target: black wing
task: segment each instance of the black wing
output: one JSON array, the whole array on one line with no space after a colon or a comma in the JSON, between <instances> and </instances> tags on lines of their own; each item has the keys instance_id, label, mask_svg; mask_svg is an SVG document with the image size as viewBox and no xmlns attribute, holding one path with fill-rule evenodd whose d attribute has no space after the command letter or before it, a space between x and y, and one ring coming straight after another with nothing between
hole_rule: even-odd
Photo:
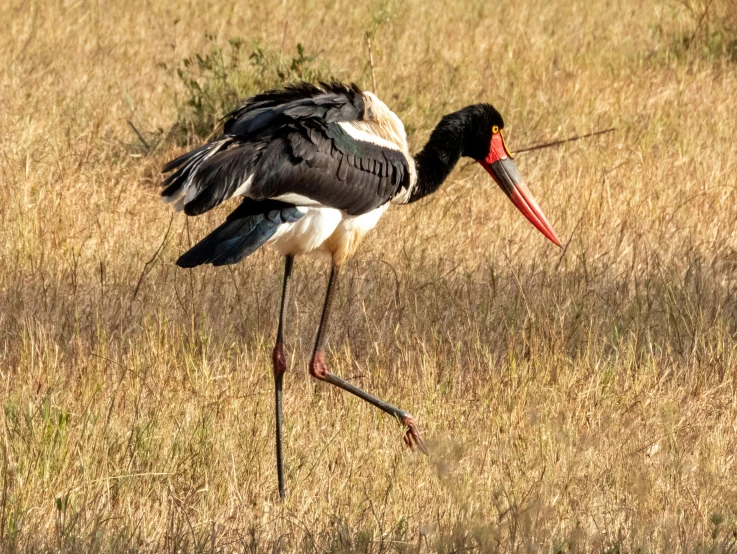
<instances>
[{"instance_id":1,"label":"black wing","mask_svg":"<svg viewBox=\"0 0 737 554\"><path fill-rule=\"evenodd\" d=\"M256 199L274 198L289 194L296 194L310 199L322 205L343 210L352 215L359 215L370 211L386 203L404 186L408 187L409 171L407 159L401 151L356 139L335 123L305 122L293 126L280 138L269 143L255 176L249 196Z\"/></svg>"},{"instance_id":2,"label":"black wing","mask_svg":"<svg viewBox=\"0 0 737 554\"><path fill-rule=\"evenodd\" d=\"M275 234L279 225L297 221L304 216L297 208L286 203L270 200L260 202L245 198L239 207L227 217L226 221L178 259L177 265L188 268L207 263L215 265L225 265L235 263L254 252Z\"/></svg>"},{"instance_id":3,"label":"black wing","mask_svg":"<svg viewBox=\"0 0 737 554\"><path fill-rule=\"evenodd\" d=\"M303 82L287 86L284 90L269 91L250 98L240 107L233 111L225 117L224 134L247 138L259 133L272 131L288 123L308 119L320 120L329 123L344 121L355 121L363 119L365 109L362 92L355 84L347 85L340 83L321 83L319 87L309 83Z\"/></svg>"},{"instance_id":4,"label":"black wing","mask_svg":"<svg viewBox=\"0 0 737 554\"><path fill-rule=\"evenodd\" d=\"M174 160L164 167L164 172L175 172L164 181L163 197L171 201L179 201L187 214L192 215L203 213L230 197L250 179L247 195L255 199L268 199L294 193L326 206L345 210L354 215L368 212L389 200L409 179L408 161L399 150L355 139L337 123L362 120L364 116L363 93L354 85L348 86L336 83L317 86L301 83L279 91L271 91L251 98L225 118L224 133L220 138Z\"/></svg>"}]
</instances>

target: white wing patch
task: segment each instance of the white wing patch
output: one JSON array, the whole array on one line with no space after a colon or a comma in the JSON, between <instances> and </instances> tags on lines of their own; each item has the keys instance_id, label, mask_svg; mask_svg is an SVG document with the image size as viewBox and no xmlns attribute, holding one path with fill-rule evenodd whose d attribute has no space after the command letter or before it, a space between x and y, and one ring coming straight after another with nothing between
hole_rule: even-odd
<instances>
[{"instance_id":1,"label":"white wing patch","mask_svg":"<svg viewBox=\"0 0 737 554\"><path fill-rule=\"evenodd\" d=\"M385 148L397 151L402 151L398 145L378 135L373 133L371 128L366 126L363 122L354 122L338 122L338 124L348 134L353 138L359 141L366 142Z\"/></svg>"},{"instance_id":2,"label":"white wing patch","mask_svg":"<svg viewBox=\"0 0 737 554\"><path fill-rule=\"evenodd\" d=\"M251 175L233 192L232 196L247 196L247 192L254 179L253 175Z\"/></svg>"},{"instance_id":3,"label":"white wing patch","mask_svg":"<svg viewBox=\"0 0 737 554\"><path fill-rule=\"evenodd\" d=\"M328 208L328 207L315 200L297 193L288 193L272 198L275 200L295 205L295 206L314 207L323 207Z\"/></svg>"}]
</instances>

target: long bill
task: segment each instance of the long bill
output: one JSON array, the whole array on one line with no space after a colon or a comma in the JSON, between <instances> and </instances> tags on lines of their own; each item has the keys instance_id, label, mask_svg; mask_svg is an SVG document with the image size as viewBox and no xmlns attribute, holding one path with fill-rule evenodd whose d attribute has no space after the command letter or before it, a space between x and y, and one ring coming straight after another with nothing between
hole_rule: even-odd
<instances>
[{"instance_id":1,"label":"long bill","mask_svg":"<svg viewBox=\"0 0 737 554\"><path fill-rule=\"evenodd\" d=\"M516 167L507 148L501 132L493 133L489 153L484 160L477 160L481 164L524 216L544 235L556 245L561 247L561 242L552 226L548 221L535 199L525 184Z\"/></svg>"}]
</instances>

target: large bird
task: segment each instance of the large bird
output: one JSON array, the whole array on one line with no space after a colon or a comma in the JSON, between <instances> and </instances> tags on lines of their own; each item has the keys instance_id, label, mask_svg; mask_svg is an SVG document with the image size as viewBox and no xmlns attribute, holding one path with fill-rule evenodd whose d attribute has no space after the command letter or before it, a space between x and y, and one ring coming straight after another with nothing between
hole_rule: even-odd
<instances>
[{"instance_id":1,"label":"large bird","mask_svg":"<svg viewBox=\"0 0 737 554\"><path fill-rule=\"evenodd\" d=\"M251 97L224 118L223 135L167 163L161 172L170 174L163 182L163 199L191 216L200 215L234 196L243 200L222 224L178 259L178 266L189 268L209 263L217 266L236 263L266 244L285 256L284 277L273 364L275 382L277 471L280 496L285 496L282 456L282 382L287 365L283 349L285 313L294 257L314 251L327 252L333 259L323 309L309 369L311 376L346 390L400 420L406 427L405 442L427 453L412 415L367 393L327 370L323 349L327 334L334 291L342 264L353 254L364 235L371 230L391 203L408 205L436 191L463 155L479 162L528 220L557 246L561 243L518 172L503 138L504 120L491 104L474 104L443 117L433 131L425 147L414 157L409 153L404 126L398 117L371 92L360 90L356 85L300 83Z\"/></svg>"}]
</instances>

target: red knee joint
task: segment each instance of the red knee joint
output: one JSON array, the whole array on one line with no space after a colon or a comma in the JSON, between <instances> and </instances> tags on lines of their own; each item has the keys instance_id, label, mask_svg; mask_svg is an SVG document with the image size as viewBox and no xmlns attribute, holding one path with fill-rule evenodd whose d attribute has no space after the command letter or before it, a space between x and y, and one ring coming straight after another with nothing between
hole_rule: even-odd
<instances>
[{"instance_id":1,"label":"red knee joint","mask_svg":"<svg viewBox=\"0 0 737 554\"><path fill-rule=\"evenodd\" d=\"M323 352L317 352L313 357L310 363L309 367L309 371L312 376L318 379L323 380L327 376L328 372L327 368L324 361L324 356Z\"/></svg>"},{"instance_id":2,"label":"red knee joint","mask_svg":"<svg viewBox=\"0 0 737 554\"><path fill-rule=\"evenodd\" d=\"M287 368L286 363L286 359L283 350L283 343L277 343L274 348L272 355L272 359L274 368L274 374L282 374L286 372Z\"/></svg>"}]
</instances>

